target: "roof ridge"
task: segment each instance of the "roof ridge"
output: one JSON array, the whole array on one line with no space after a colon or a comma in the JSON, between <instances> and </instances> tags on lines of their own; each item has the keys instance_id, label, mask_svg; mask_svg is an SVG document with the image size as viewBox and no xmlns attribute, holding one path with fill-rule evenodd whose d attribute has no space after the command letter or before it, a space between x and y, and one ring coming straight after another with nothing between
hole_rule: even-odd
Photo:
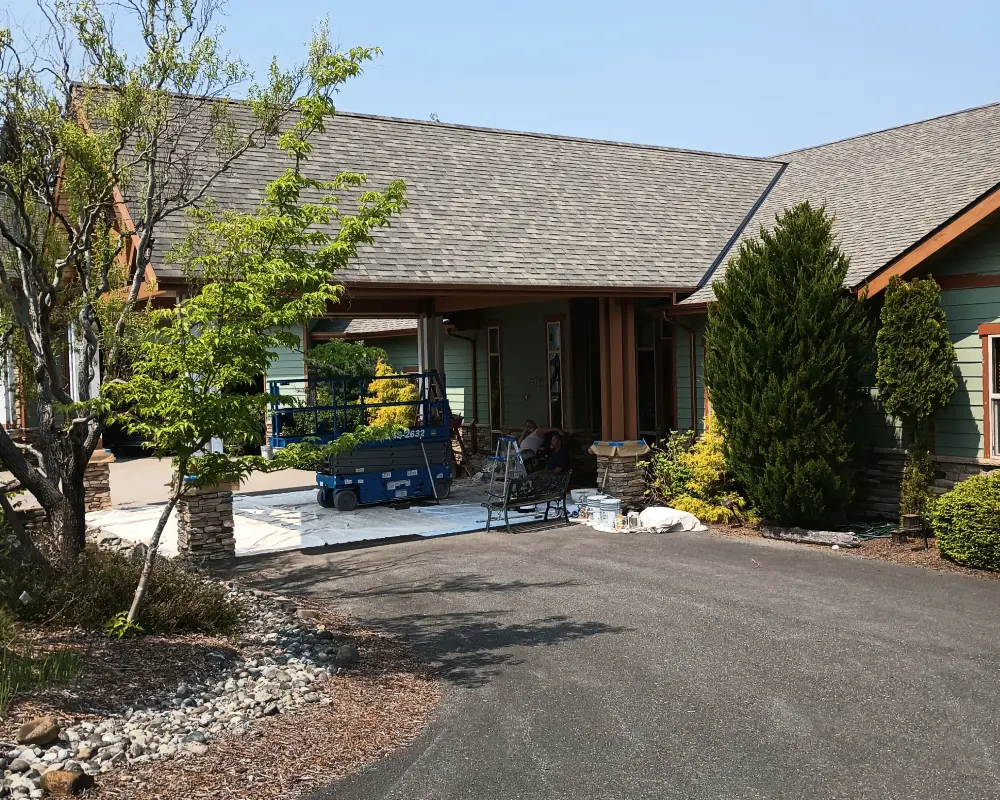
<instances>
[{"instance_id":1,"label":"roof ridge","mask_svg":"<svg viewBox=\"0 0 1000 800\"><path fill-rule=\"evenodd\" d=\"M923 119L883 128L833 140L819 144L787 151L768 157L764 160L779 160L793 154L822 148L850 141L932 122L939 120L971 113L990 108L1000 107L1000 102L993 102L980 105Z\"/></svg>"},{"instance_id":2,"label":"roof ridge","mask_svg":"<svg viewBox=\"0 0 1000 800\"><path fill-rule=\"evenodd\" d=\"M344 111L337 109L333 117L339 116L443 128L547 139L679 153L753 162L778 164L785 163L773 157L753 156L670 146L639 143L560 134L556 134L435 121L349 111ZM168 92L175 97L212 102L227 102L247 106L251 101L247 98L236 98L218 95L201 95L192 93ZM73 88L102 88L91 84L75 83Z\"/></svg>"},{"instance_id":3,"label":"roof ridge","mask_svg":"<svg viewBox=\"0 0 1000 800\"><path fill-rule=\"evenodd\" d=\"M453 123L338 110L334 116L343 116L425 126L450 128L454 129L547 139L662 151L763 163L782 164L786 163L774 157L761 157L652 144L648 144L561 134L556 134Z\"/></svg>"}]
</instances>

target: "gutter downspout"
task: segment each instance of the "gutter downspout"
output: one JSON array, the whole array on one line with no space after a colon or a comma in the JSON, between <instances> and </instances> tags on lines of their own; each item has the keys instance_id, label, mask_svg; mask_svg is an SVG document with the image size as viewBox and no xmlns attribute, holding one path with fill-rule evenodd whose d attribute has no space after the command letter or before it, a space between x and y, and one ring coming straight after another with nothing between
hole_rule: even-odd
<instances>
[{"instance_id":1,"label":"gutter downspout","mask_svg":"<svg viewBox=\"0 0 1000 800\"><path fill-rule=\"evenodd\" d=\"M473 437L471 445L472 453L478 455L478 437L476 434L475 427L478 422L478 391L477 370L478 366L477 357L477 343L475 337L469 337L460 335L451 330L447 330L448 335L454 338L468 342L471 346L472 366L471 381L472 403L472 415Z\"/></svg>"},{"instance_id":2,"label":"gutter downspout","mask_svg":"<svg viewBox=\"0 0 1000 800\"><path fill-rule=\"evenodd\" d=\"M696 386L696 331L689 327L672 319L664 311L663 319L669 324L688 332L690 345L690 381L691 389L690 393L691 405L692 429L697 435L697 409Z\"/></svg>"}]
</instances>

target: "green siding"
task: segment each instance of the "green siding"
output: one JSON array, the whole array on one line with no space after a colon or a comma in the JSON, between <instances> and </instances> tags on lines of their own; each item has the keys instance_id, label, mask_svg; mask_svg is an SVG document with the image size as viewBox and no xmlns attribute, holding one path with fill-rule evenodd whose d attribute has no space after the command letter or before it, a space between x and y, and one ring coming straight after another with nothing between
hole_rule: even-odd
<instances>
[{"instance_id":1,"label":"green siding","mask_svg":"<svg viewBox=\"0 0 1000 800\"><path fill-rule=\"evenodd\" d=\"M984 450L982 355L982 342L978 335L979 323L1000 321L1000 287L975 289L958 289L941 291L941 304L948 318L948 325L957 355L956 375L958 387L948 408L939 413L935 421L935 452L940 455L967 457L981 457ZM999 255L993 263L994 268L1000 264Z\"/></svg>"},{"instance_id":2,"label":"green siding","mask_svg":"<svg viewBox=\"0 0 1000 800\"><path fill-rule=\"evenodd\" d=\"M305 379L305 363L300 344L300 349L279 348L275 353L277 357L271 364L266 373L266 380ZM280 394L305 398L304 387L286 387L281 389ZM299 333L299 339L301 344L301 333ZM268 383L268 392L270 387Z\"/></svg>"},{"instance_id":3,"label":"green siding","mask_svg":"<svg viewBox=\"0 0 1000 800\"><path fill-rule=\"evenodd\" d=\"M562 315L567 326L569 306L566 300L485 309L482 313L484 327L498 323L501 328L501 350L503 381L503 425L507 428L519 428L528 417L545 427L548 423L546 363L545 317ZM488 418L488 406L481 405L480 416L485 423ZM488 380L484 361L484 369L480 374L483 381ZM485 357L485 335L480 345ZM564 328L564 341L568 342L567 332ZM485 402L485 390L482 395L481 404ZM571 395L568 402L574 403Z\"/></svg>"},{"instance_id":4,"label":"green siding","mask_svg":"<svg viewBox=\"0 0 1000 800\"><path fill-rule=\"evenodd\" d=\"M396 337L371 339L365 343L370 346L382 348L386 353L386 361L396 372L404 372L411 369L416 370L418 365L417 337L413 335Z\"/></svg>"},{"instance_id":5,"label":"green siding","mask_svg":"<svg viewBox=\"0 0 1000 800\"><path fill-rule=\"evenodd\" d=\"M978 335L978 324L1000 321L1000 287L949 289L941 291L941 305L946 314L948 327L956 349L957 361L955 371L958 387L948 407L935 418L935 453L939 455L969 458L982 457L984 449L982 358L981 340ZM1000 274L1000 225L994 224L934 264L930 272L938 277L968 274ZM883 429L888 425L894 434L887 445L885 437L873 436L875 446L902 446L898 421L892 422L881 412L884 422Z\"/></svg>"},{"instance_id":6,"label":"green siding","mask_svg":"<svg viewBox=\"0 0 1000 800\"><path fill-rule=\"evenodd\" d=\"M485 358L480 352L485 340L479 331L459 332L463 340L446 333L444 344L444 370L446 378L447 392L452 412L464 416L466 422L472 423L473 406L472 401L472 344L465 339L476 338L477 356L480 363L478 375L479 417L485 418L486 393L482 383L485 379ZM401 372L418 368L417 336L405 336L370 339L367 344L385 349L387 361L394 369Z\"/></svg>"},{"instance_id":7,"label":"green siding","mask_svg":"<svg viewBox=\"0 0 1000 800\"><path fill-rule=\"evenodd\" d=\"M704 358L705 316L685 316L680 321L685 327L676 327L674 337L676 366L677 426L678 430L690 430L696 427L700 434L704 429ZM695 423L692 422L691 379L691 336L685 328L691 328L695 330Z\"/></svg>"}]
</instances>

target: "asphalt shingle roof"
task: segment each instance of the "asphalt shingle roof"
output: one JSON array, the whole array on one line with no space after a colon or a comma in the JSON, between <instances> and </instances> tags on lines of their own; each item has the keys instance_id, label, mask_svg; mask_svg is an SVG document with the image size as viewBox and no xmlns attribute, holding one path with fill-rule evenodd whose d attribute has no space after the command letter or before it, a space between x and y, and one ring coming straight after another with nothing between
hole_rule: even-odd
<instances>
[{"instance_id":1,"label":"asphalt shingle roof","mask_svg":"<svg viewBox=\"0 0 1000 800\"><path fill-rule=\"evenodd\" d=\"M344 336L349 338L376 335L385 335L391 333L399 333L400 335L415 334L417 330L417 320L410 318L389 318L385 319L353 318L351 319L328 319L320 320L312 329L312 334L331 334Z\"/></svg>"},{"instance_id":2,"label":"asphalt shingle roof","mask_svg":"<svg viewBox=\"0 0 1000 800\"><path fill-rule=\"evenodd\" d=\"M825 203L828 211L836 216L835 229L841 246L852 260L846 283L854 287L1000 183L1000 103L776 156L776 160L788 161L788 167L747 226L743 236L757 235L761 226L772 227L777 214L788 207L807 200L816 204ZM684 303L714 300L711 284L724 278L724 262L705 286ZM735 246L724 260L737 251Z\"/></svg>"},{"instance_id":3,"label":"asphalt shingle roof","mask_svg":"<svg viewBox=\"0 0 1000 800\"><path fill-rule=\"evenodd\" d=\"M395 178L405 179L409 206L390 228L376 231L376 246L365 248L359 260L341 277L346 283L382 282L417 284L694 288L772 180L780 165L773 161L675 149L487 129L345 113L339 113L315 139L308 171L318 177L331 177L342 170L368 173L368 187L379 188ZM287 167L285 157L272 147L248 152L208 192L222 207L250 210L259 203L266 183ZM191 220L180 213L167 219L157 235L155 269L160 278L181 278L178 268L163 263L163 254L182 239ZM237 126L248 124L250 111L243 103L231 104ZM202 141L205 133L192 130L192 141ZM205 154L200 169L208 169L213 160Z\"/></svg>"}]
</instances>

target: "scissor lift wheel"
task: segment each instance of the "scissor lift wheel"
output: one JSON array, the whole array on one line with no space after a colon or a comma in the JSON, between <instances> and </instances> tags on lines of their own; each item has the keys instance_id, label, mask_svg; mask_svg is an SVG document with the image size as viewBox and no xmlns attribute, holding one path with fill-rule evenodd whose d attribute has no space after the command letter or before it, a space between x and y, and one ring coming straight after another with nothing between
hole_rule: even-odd
<instances>
[{"instance_id":1,"label":"scissor lift wheel","mask_svg":"<svg viewBox=\"0 0 1000 800\"><path fill-rule=\"evenodd\" d=\"M452 480L440 479L434 482L435 495L438 500L446 500L450 495L452 484Z\"/></svg>"},{"instance_id":2,"label":"scissor lift wheel","mask_svg":"<svg viewBox=\"0 0 1000 800\"><path fill-rule=\"evenodd\" d=\"M347 489L335 492L333 499L334 506L338 511L345 512L354 510L358 505L359 501L358 496L353 490Z\"/></svg>"},{"instance_id":3,"label":"scissor lift wheel","mask_svg":"<svg viewBox=\"0 0 1000 800\"><path fill-rule=\"evenodd\" d=\"M317 501L320 506L324 508L334 508L333 494L330 490L321 487L318 491L317 496Z\"/></svg>"}]
</instances>

